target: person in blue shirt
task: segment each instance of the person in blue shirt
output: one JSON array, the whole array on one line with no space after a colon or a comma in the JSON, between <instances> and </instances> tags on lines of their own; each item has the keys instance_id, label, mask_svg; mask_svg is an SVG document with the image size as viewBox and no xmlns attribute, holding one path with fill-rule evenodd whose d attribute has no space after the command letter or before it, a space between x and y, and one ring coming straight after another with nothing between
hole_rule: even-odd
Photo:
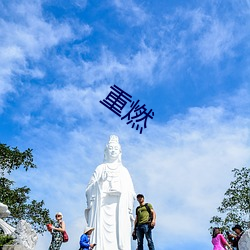
<instances>
[{"instance_id":1,"label":"person in blue shirt","mask_svg":"<svg viewBox=\"0 0 250 250\"><path fill-rule=\"evenodd\" d=\"M80 249L78 250L90 250L94 248L96 244L94 243L95 244L90 244L90 236L92 232L95 229L92 227L86 227L84 231L84 232L80 238Z\"/></svg>"}]
</instances>

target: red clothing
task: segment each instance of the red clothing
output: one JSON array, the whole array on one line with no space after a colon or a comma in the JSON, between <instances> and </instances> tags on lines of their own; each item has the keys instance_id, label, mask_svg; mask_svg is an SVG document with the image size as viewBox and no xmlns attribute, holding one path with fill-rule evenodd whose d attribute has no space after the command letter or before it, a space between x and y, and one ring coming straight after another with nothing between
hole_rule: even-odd
<instances>
[{"instance_id":1,"label":"red clothing","mask_svg":"<svg viewBox=\"0 0 250 250\"><path fill-rule=\"evenodd\" d=\"M212 238L212 243L214 246L213 250L224 250L226 249L225 246L227 243L227 242L223 235L222 234L218 234L216 237Z\"/></svg>"}]
</instances>

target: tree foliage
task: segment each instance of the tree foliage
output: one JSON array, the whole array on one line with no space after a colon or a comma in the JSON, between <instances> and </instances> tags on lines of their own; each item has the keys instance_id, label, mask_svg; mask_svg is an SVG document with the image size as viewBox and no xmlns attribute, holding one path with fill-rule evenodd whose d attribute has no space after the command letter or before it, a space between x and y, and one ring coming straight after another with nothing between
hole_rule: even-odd
<instances>
[{"instance_id":1,"label":"tree foliage","mask_svg":"<svg viewBox=\"0 0 250 250\"><path fill-rule=\"evenodd\" d=\"M15 170L23 166L26 171L30 168L36 168L36 166L33 162L33 160L32 149L28 149L23 152L22 152L16 147L11 149L10 147L5 144L0 144L0 168L1 166L0 172L2 176L4 175L5 171L9 174L14 170Z\"/></svg>"},{"instance_id":2,"label":"tree foliage","mask_svg":"<svg viewBox=\"0 0 250 250\"><path fill-rule=\"evenodd\" d=\"M19 151L18 148L11 148L5 144L0 144L0 169L1 173L0 182L0 202L6 204L11 212L11 216L4 219L14 227L20 219L25 220L32 225L36 232L41 233L46 230L45 225L52 221L49 215L49 210L44 207L44 201L30 200L29 194L31 189L26 186L14 188L14 182L4 177L6 174L10 174L13 171L23 167L26 171L31 168L37 168L33 161L32 149L28 149L23 152Z\"/></svg>"},{"instance_id":3,"label":"tree foliage","mask_svg":"<svg viewBox=\"0 0 250 250\"><path fill-rule=\"evenodd\" d=\"M5 244L8 245L12 245L14 242L14 240L12 236L8 235L0 234L0 247L4 246Z\"/></svg>"},{"instance_id":4,"label":"tree foliage","mask_svg":"<svg viewBox=\"0 0 250 250\"><path fill-rule=\"evenodd\" d=\"M229 231L233 225L238 224L242 226L243 228L247 228L250 218L250 168L243 167L242 169L233 169L232 171L234 174L234 180L230 184L230 188L225 192L223 201L222 201L220 206L217 209L218 212L223 215L222 217L218 216L213 216L210 221L210 223L219 227L225 230Z\"/></svg>"}]
</instances>

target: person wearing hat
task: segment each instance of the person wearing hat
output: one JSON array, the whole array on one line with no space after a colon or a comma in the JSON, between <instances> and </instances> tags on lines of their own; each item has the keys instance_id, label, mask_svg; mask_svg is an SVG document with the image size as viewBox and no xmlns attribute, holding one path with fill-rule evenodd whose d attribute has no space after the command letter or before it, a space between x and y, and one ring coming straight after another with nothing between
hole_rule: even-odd
<instances>
[{"instance_id":1,"label":"person wearing hat","mask_svg":"<svg viewBox=\"0 0 250 250\"><path fill-rule=\"evenodd\" d=\"M237 235L231 234L234 238L234 243L236 247L235 249L239 250L239 248L238 243L240 239L244 232L241 226L237 224L238 225L235 225L232 229L236 234Z\"/></svg>"},{"instance_id":2,"label":"person wearing hat","mask_svg":"<svg viewBox=\"0 0 250 250\"><path fill-rule=\"evenodd\" d=\"M149 203L145 203L143 194L138 194L137 197L137 201L139 202L139 206L136 209L136 217L134 223L134 230L132 234L133 238L136 236L138 245L138 250L143 250L143 242L144 236L145 234L146 238L148 245L149 250L155 250L155 249L152 237L152 229L154 228L156 221L156 214L154 210L152 205Z\"/></svg>"},{"instance_id":3,"label":"person wearing hat","mask_svg":"<svg viewBox=\"0 0 250 250\"><path fill-rule=\"evenodd\" d=\"M78 250L90 250L94 248L96 244L94 243L95 244L90 244L90 236L92 232L95 229L92 227L86 227L83 234L80 238L80 249Z\"/></svg>"},{"instance_id":4,"label":"person wearing hat","mask_svg":"<svg viewBox=\"0 0 250 250\"><path fill-rule=\"evenodd\" d=\"M55 226L51 225L48 230L51 232L52 236L51 244L50 245L49 250L60 250L61 244L62 246L63 238L63 234L62 234L65 230L66 229L65 224L66 223L62 220L63 216L61 212L57 212L55 216L56 220Z\"/></svg>"}]
</instances>

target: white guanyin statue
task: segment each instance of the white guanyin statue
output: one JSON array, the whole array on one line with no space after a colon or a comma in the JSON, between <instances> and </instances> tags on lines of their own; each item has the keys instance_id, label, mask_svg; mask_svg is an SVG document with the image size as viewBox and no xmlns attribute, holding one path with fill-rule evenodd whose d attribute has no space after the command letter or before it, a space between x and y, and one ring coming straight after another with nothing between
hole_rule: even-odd
<instances>
[{"instance_id":1,"label":"white guanyin statue","mask_svg":"<svg viewBox=\"0 0 250 250\"><path fill-rule=\"evenodd\" d=\"M15 243L15 245L19 245L18 249L33 250L35 249L35 246L38 239L38 237L34 229L32 229L31 225L25 221L21 219L18 223L16 228L13 227L8 224L3 220L1 218L4 218L9 216L10 215L10 211L8 210L8 206L0 202L0 224L0 228L2 228L4 232L4 234L13 236Z\"/></svg>"},{"instance_id":2,"label":"white guanyin statue","mask_svg":"<svg viewBox=\"0 0 250 250\"><path fill-rule=\"evenodd\" d=\"M38 237L34 229L32 229L31 225L24 220L20 220L17 225L16 230L14 234L16 244L22 245L23 246L25 250L31 250L35 249L36 244L38 239Z\"/></svg>"},{"instance_id":3,"label":"white guanyin statue","mask_svg":"<svg viewBox=\"0 0 250 250\"><path fill-rule=\"evenodd\" d=\"M9 235L11 235L15 230L15 228L6 223L2 218L8 217L10 215L10 211L8 210L8 206L0 202L0 227L4 232L4 234Z\"/></svg>"},{"instance_id":4,"label":"white guanyin statue","mask_svg":"<svg viewBox=\"0 0 250 250\"><path fill-rule=\"evenodd\" d=\"M134 221L133 214L133 206L135 198L136 197L132 180L128 171L122 164L121 157L122 152L118 137L112 134L106 147L104 153L104 163L98 166L95 170L86 189L87 208L85 211L85 215L88 226L96 228L91 235L91 242L96 244L95 250L102 250L106 249L115 250L131 250L131 229Z\"/></svg>"}]
</instances>

